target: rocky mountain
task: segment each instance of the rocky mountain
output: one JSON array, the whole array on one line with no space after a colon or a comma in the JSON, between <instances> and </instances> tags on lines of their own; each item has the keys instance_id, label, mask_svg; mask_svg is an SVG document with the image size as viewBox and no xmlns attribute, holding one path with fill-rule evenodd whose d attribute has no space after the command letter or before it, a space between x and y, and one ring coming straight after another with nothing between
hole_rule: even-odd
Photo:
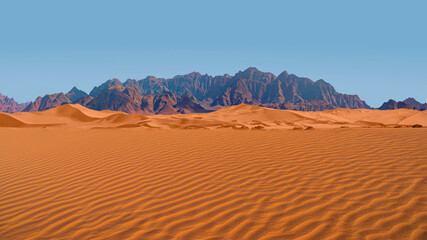
<instances>
[{"instance_id":1,"label":"rocky mountain","mask_svg":"<svg viewBox=\"0 0 427 240\"><path fill-rule=\"evenodd\" d=\"M38 98L29 104L23 111L41 111L45 110L66 104L73 103L77 103L95 110L107 110L120 111L128 113L159 114L173 114L180 113L207 112L207 110L199 104L195 102L188 96L178 96L171 92L163 92L162 94L148 95L141 95L133 86L127 87L118 80L114 79L108 81L100 86L94 88L91 92L92 96L88 95L75 87L66 94L62 93L57 93Z\"/></svg>"},{"instance_id":2,"label":"rocky mountain","mask_svg":"<svg viewBox=\"0 0 427 240\"><path fill-rule=\"evenodd\" d=\"M29 103L27 107L23 110L24 112L37 111L41 111L56 107L65 104L74 103L78 101L81 97L87 96L87 93L78 89L74 86L66 95L62 92L49 95L45 95L44 97L39 97L34 101Z\"/></svg>"},{"instance_id":3,"label":"rocky mountain","mask_svg":"<svg viewBox=\"0 0 427 240\"><path fill-rule=\"evenodd\" d=\"M112 85L116 87L111 87L103 91L95 97L90 102L86 104L87 107L96 110L108 110L121 111L129 113L142 113L140 106L140 102L142 98L136 91L134 88L125 88L121 86Z\"/></svg>"},{"instance_id":4,"label":"rocky mountain","mask_svg":"<svg viewBox=\"0 0 427 240\"><path fill-rule=\"evenodd\" d=\"M161 94L149 95L141 95L133 86L127 87L117 84L102 92L85 105L89 108L96 110L105 110L107 109L117 111L121 111L129 113L158 114L168 114L202 112L206 112L208 111L199 104L194 102L190 97L186 96L181 97L171 92L165 92Z\"/></svg>"},{"instance_id":5,"label":"rocky mountain","mask_svg":"<svg viewBox=\"0 0 427 240\"><path fill-rule=\"evenodd\" d=\"M415 109L420 110L427 110L427 103L421 103L419 102L413 98L408 98L403 101L404 102L414 107Z\"/></svg>"},{"instance_id":6,"label":"rocky mountain","mask_svg":"<svg viewBox=\"0 0 427 240\"><path fill-rule=\"evenodd\" d=\"M28 103L19 104L12 98L10 98L1 94L0 95L0 112L4 112L8 113L19 112L23 110L28 104Z\"/></svg>"},{"instance_id":7,"label":"rocky mountain","mask_svg":"<svg viewBox=\"0 0 427 240\"><path fill-rule=\"evenodd\" d=\"M414 108L410 105L406 103L401 101L397 102L395 100L391 99L388 101L383 103L378 109L383 110L397 109L404 108L408 109L412 109Z\"/></svg>"},{"instance_id":8,"label":"rocky mountain","mask_svg":"<svg viewBox=\"0 0 427 240\"><path fill-rule=\"evenodd\" d=\"M201 105L192 100L189 96L185 95L180 97L171 92L164 92L166 93L155 95L147 95L143 97L141 107L144 113L153 114L174 114L179 113L183 114L192 113L199 113L210 112Z\"/></svg>"},{"instance_id":9,"label":"rocky mountain","mask_svg":"<svg viewBox=\"0 0 427 240\"><path fill-rule=\"evenodd\" d=\"M401 109L402 108L410 109L425 110L427 109L427 103L422 104L413 98L408 98L403 101L396 101L392 99L391 99L388 101L383 103L379 108L381 110Z\"/></svg>"},{"instance_id":10,"label":"rocky mountain","mask_svg":"<svg viewBox=\"0 0 427 240\"><path fill-rule=\"evenodd\" d=\"M88 95L86 96L84 96L79 99L78 100L73 103L75 103L79 104L83 106L87 106L94 98Z\"/></svg>"},{"instance_id":11,"label":"rocky mountain","mask_svg":"<svg viewBox=\"0 0 427 240\"><path fill-rule=\"evenodd\" d=\"M68 103L78 103L87 107L98 110L110 109L132 113L159 114L197 112L204 112L209 110L243 103L273 108L316 111L337 108L371 108L356 95L339 94L332 85L322 80L314 81L284 72L277 76L271 73L261 71L252 67L244 71L240 71L233 76L227 74L213 77L195 72L184 75L180 75L167 79L150 76L140 80L128 79L123 83L117 79L112 79L92 89L89 95L75 87L67 94L59 93L40 97L26 107L24 111L40 111Z\"/></svg>"},{"instance_id":12,"label":"rocky mountain","mask_svg":"<svg viewBox=\"0 0 427 240\"><path fill-rule=\"evenodd\" d=\"M57 93L49 95L45 95L44 97L39 97L34 101L29 104L23 111L26 112L37 111L41 111L60 106L64 104L71 103L73 102L70 99L66 97L64 93L60 92L62 93Z\"/></svg>"},{"instance_id":13,"label":"rocky mountain","mask_svg":"<svg viewBox=\"0 0 427 240\"><path fill-rule=\"evenodd\" d=\"M89 94L90 96L94 98L96 97L103 92L108 90L112 87L123 87L123 85L121 81L117 79L114 78L114 79L109 80L97 87L94 87L90 93Z\"/></svg>"},{"instance_id":14,"label":"rocky mountain","mask_svg":"<svg viewBox=\"0 0 427 240\"><path fill-rule=\"evenodd\" d=\"M236 105L242 103L282 109L307 110L321 110L337 108L369 108L369 106L356 95L348 95L339 93L328 83L323 80L319 80L315 82L307 78L300 78L295 75L284 72L277 77L270 73L265 73L260 71L255 68L248 68L247 70L238 73L232 77L226 86L224 92L213 101L212 106L218 105L225 106Z\"/></svg>"},{"instance_id":15,"label":"rocky mountain","mask_svg":"<svg viewBox=\"0 0 427 240\"><path fill-rule=\"evenodd\" d=\"M158 78L150 76L141 80L128 79L124 84L116 79L110 80L91 91L90 95L95 98L100 92L113 86L128 87L134 87L142 96L149 95L163 94L167 92L171 92L179 96L189 96L195 103L200 103L206 108L217 108L244 103L274 108L302 110L320 110L336 108L369 108L369 106L356 95L350 95L338 93L331 85L323 80L319 80L315 82L307 78L301 78L295 75L284 72L277 77L271 73L262 72L255 68L251 67L232 76L228 75L218 76L213 77L195 72L185 75L179 75L169 79Z\"/></svg>"},{"instance_id":16,"label":"rocky mountain","mask_svg":"<svg viewBox=\"0 0 427 240\"><path fill-rule=\"evenodd\" d=\"M73 102L74 102L78 100L83 97L88 95L87 93L75 87L74 87L65 95Z\"/></svg>"}]
</instances>

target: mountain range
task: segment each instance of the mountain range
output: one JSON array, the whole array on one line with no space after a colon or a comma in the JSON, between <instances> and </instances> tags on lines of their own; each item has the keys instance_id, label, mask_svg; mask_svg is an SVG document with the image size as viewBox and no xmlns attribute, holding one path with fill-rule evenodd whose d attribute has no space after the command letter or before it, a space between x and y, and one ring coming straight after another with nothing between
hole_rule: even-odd
<instances>
[{"instance_id":1,"label":"mountain range","mask_svg":"<svg viewBox=\"0 0 427 240\"><path fill-rule=\"evenodd\" d=\"M427 108L427 103L423 103L423 104L419 102L413 98L408 98L402 101L396 101L392 99L382 104L383 105L378 108L381 110L399 109L404 108L409 109L426 110Z\"/></svg>"},{"instance_id":2,"label":"mountain range","mask_svg":"<svg viewBox=\"0 0 427 240\"><path fill-rule=\"evenodd\" d=\"M41 111L70 103L77 103L95 110L107 110L121 111L129 113L156 114L166 114L204 112L215 110L225 106L237 105L242 103L278 109L287 109L307 111L314 111L338 108L371 108L356 95L339 94L332 85L323 80L313 81L307 78L299 77L293 74L289 74L285 71L277 76L271 73L260 71L252 66L244 71L240 71L233 76L227 74L220 76L201 75L197 72L177 76L167 79L150 76L140 80L130 79L124 82L117 79L111 79L100 85L93 88L89 94L75 87L66 93L57 93L38 98L28 104L19 104L6 97L0 98L1 111L15 112L22 111ZM413 108L421 109L425 106L413 99L406 102ZM401 104L390 103L383 106L379 109L387 109L400 108Z\"/></svg>"}]
</instances>

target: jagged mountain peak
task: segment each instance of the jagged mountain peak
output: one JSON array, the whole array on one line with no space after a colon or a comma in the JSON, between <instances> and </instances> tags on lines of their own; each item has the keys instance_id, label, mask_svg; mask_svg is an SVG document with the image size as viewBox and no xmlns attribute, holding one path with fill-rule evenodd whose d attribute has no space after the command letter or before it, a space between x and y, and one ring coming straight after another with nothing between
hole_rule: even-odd
<instances>
[{"instance_id":1,"label":"jagged mountain peak","mask_svg":"<svg viewBox=\"0 0 427 240\"><path fill-rule=\"evenodd\" d=\"M122 83L119 79L115 78L109 80L107 81L113 85L122 85Z\"/></svg>"},{"instance_id":2,"label":"jagged mountain peak","mask_svg":"<svg viewBox=\"0 0 427 240\"><path fill-rule=\"evenodd\" d=\"M64 95L67 97L72 101L70 102L74 102L78 100L83 97L88 95L87 93L81 90L74 86L67 94Z\"/></svg>"},{"instance_id":3,"label":"jagged mountain peak","mask_svg":"<svg viewBox=\"0 0 427 240\"><path fill-rule=\"evenodd\" d=\"M289 77L289 73L286 71L284 71L278 75L278 78L282 78L285 79Z\"/></svg>"},{"instance_id":4,"label":"jagged mountain peak","mask_svg":"<svg viewBox=\"0 0 427 240\"><path fill-rule=\"evenodd\" d=\"M411 97L408 98L403 101L403 102L407 103L413 106L417 106L422 104L421 103L415 99Z\"/></svg>"},{"instance_id":5,"label":"jagged mountain peak","mask_svg":"<svg viewBox=\"0 0 427 240\"><path fill-rule=\"evenodd\" d=\"M236 79L244 79L260 81L265 81L269 82L277 77L273 74L268 72L263 72L254 67L250 67L243 71L239 71L234 77Z\"/></svg>"},{"instance_id":6,"label":"jagged mountain peak","mask_svg":"<svg viewBox=\"0 0 427 240\"><path fill-rule=\"evenodd\" d=\"M259 70L255 67L249 67L242 72L262 72Z\"/></svg>"},{"instance_id":7,"label":"jagged mountain peak","mask_svg":"<svg viewBox=\"0 0 427 240\"><path fill-rule=\"evenodd\" d=\"M75 85L68 93L79 91L80 91Z\"/></svg>"}]
</instances>

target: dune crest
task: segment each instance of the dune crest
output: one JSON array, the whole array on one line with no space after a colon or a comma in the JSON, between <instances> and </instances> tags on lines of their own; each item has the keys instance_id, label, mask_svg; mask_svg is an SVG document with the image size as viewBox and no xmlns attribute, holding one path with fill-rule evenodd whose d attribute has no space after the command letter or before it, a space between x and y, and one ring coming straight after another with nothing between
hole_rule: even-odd
<instances>
[{"instance_id":1,"label":"dune crest","mask_svg":"<svg viewBox=\"0 0 427 240\"><path fill-rule=\"evenodd\" d=\"M388 110L348 109L338 109L314 112L273 109L250 105L242 104L235 106L226 107L210 113L163 115L154 115L146 116L139 114L129 114L107 110L97 111L86 108L78 104L67 104L41 112L29 112L9 114L2 113L3 122L0 127L23 127L52 126L87 128L115 128L119 127L136 128L134 127L169 129L215 129L219 128L242 129L268 129L272 130L283 129L326 129L347 127L354 128L379 127L410 127L416 124L427 127L427 111L422 111L406 109Z\"/></svg>"}]
</instances>

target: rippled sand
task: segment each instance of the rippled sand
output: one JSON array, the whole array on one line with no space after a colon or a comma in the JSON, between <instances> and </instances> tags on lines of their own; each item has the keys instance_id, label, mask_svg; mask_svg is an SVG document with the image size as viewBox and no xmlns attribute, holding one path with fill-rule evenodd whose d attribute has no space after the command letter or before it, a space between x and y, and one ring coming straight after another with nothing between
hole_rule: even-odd
<instances>
[{"instance_id":1,"label":"rippled sand","mask_svg":"<svg viewBox=\"0 0 427 240\"><path fill-rule=\"evenodd\" d=\"M387 111L338 109L320 112L303 112L267 109L243 104L204 114L149 116L108 111L94 111L78 105L65 105L42 112L6 114L0 112L0 239L114 239L363 239L427 239L427 127L427 112L403 109Z\"/></svg>"},{"instance_id":2,"label":"rippled sand","mask_svg":"<svg viewBox=\"0 0 427 240\"><path fill-rule=\"evenodd\" d=\"M305 131L280 130L262 131L222 129L210 130L184 130L139 128L97 129L53 127L37 128L0 128L0 239L427 239L427 128L345 128Z\"/></svg>"}]
</instances>

